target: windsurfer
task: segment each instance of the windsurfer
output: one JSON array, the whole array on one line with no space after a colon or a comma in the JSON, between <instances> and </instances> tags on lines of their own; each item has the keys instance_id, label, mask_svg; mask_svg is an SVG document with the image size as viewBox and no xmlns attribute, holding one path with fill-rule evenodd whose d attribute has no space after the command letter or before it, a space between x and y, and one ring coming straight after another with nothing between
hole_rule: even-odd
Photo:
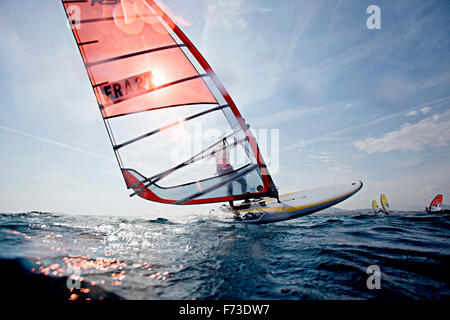
<instances>
[{"instance_id":1,"label":"windsurfer","mask_svg":"<svg viewBox=\"0 0 450 320\"><path fill-rule=\"evenodd\" d=\"M230 163L230 150L227 139L223 137L222 146L220 143L217 147L211 154L216 160L216 164L217 174L224 179L229 179L229 175L235 173L234 169ZM236 180L241 186L242 194L245 194L247 190L247 183L244 177L241 177ZM233 192L233 180L228 185L228 195L232 196ZM236 137L234 139L234 147L236 147L238 143ZM233 201L229 201L230 206L234 211Z\"/></svg>"}]
</instances>

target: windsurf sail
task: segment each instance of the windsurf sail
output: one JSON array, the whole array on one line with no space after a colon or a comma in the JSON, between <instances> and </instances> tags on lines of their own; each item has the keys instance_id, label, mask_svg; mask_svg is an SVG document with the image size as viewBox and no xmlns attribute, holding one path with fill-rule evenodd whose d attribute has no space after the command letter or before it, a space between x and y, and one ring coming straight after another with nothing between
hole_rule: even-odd
<instances>
[{"instance_id":1,"label":"windsurf sail","mask_svg":"<svg viewBox=\"0 0 450 320\"><path fill-rule=\"evenodd\" d=\"M372 202L372 209L374 214L377 214L379 212L379 208L377 203L374 199Z\"/></svg>"},{"instance_id":2,"label":"windsurf sail","mask_svg":"<svg viewBox=\"0 0 450 320\"><path fill-rule=\"evenodd\" d=\"M199 204L269 196L278 198L278 193L253 135L228 92L205 59L172 19L152 0L95 1L87 0L62 0L63 5L86 69L118 163L127 187L133 190L132 194L153 201L172 204ZM226 163L219 163L217 155L226 152Z\"/></svg>"},{"instance_id":3,"label":"windsurf sail","mask_svg":"<svg viewBox=\"0 0 450 320\"><path fill-rule=\"evenodd\" d=\"M430 206L429 206L427 211L431 212L442 211L443 194L437 194L439 195L435 196L433 200L431 201Z\"/></svg>"},{"instance_id":4,"label":"windsurf sail","mask_svg":"<svg viewBox=\"0 0 450 320\"><path fill-rule=\"evenodd\" d=\"M384 195L386 194L381 194L380 199L381 204L382 208L382 211L386 214L388 214L389 213L388 208L389 208L389 204L386 196Z\"/></svg>"}]
</instances>

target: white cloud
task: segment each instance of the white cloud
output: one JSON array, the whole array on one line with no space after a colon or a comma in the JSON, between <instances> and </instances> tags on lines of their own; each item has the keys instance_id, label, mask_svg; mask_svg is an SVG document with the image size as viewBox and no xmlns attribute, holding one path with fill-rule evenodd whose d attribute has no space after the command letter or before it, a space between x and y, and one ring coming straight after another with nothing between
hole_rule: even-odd
<instances>
[{"instance_id":1,"label":"white cloud","mask_svg":"<svg viewBox=\"0 0 450 320\"><path fill-rule=\"evenodd\" d=\"M432 108L428 106L426 106L422 108L421 107L420 112L425 115L426 114L431 112Z\"/></svg>"},{"instance_id":2,"label":"white cloud","mask_svg":"<svg viewBox=\"0 0 450 320\"><path fill-rule=\"evenodd\" d=\"M358 129L376 124L385 122L387 120L401 116L405 114L405 112L412 111L422 106L415 106L399 112L386 115L386 116L381 117L340 130L335 131L309 140L305 140L301 139L286 147L280 150L284 152L300 148L304 148L316 142L325 140L329 138L344 134L352 131ZM446 103L450 100L450 96L446 96L446 97L427 102L427 105L434 104L442 103ZM433 115L434 119L440 115Z\"/></svg>"},{"instance_id":3,"label":"white cloud","mask_svg":"<svg viewBox=\"0 0 450 320\"><path fill-rule=\"evenodd\" d=\"M425 106L417 110L413 110L407 113L406 112L406 116L415 116L420 114L418 113L425 115L431 112L432 110L432 108L428 106Z\"/></svg>"},{"instance_id":4,"label":"white cloud","mask_svg":"<svg viewBox=\"0 0 450 320\"><path fill-rule=\"evenodd\" d=\"M353 144L358 150L371 154L377 152L386 152L399 150L402 151L416 151L422 149L425 145L438 147L447 146L450 144L450 110L441 115L435 115L426 118L415 124L407 123L400 127L400 129L392 131L378 138L372 137L362 140L354 141Z\"/></svg>"}]
</instances>

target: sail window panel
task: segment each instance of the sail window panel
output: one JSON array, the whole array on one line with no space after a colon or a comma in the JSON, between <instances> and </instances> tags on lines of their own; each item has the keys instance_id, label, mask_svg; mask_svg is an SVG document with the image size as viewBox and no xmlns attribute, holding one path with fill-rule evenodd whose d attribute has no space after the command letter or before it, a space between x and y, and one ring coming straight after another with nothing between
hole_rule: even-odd
<instances>
[{"instance_id":1,"label":"sail window panel","mask_svg":"<svg viewBox=\"0 0 450 320\"><path fill-rule=\"evenodd\" d=\"M147 177L153 176L165 171L178 164L177 161L181 162L185 159L173 159L172 150L176 147L176 143L170 139L175 139L175 134L169 131L163 135L159 134L151 136L145 139L123 148L118 151L122 160L123 164L125 168L131 168L139 172L143 175Z\"/></svg>"},{"instance_id":2,"label":"sail window panel","mask_svg":"<svg viewBox=\"0 0 450 320\"><path fill-rule=\"evenodd\" d=\"M81 43L96 41L82 46L84 52L89 63L137 52L168 46L176 44L167 32L161 32L162 25L158 24L142 24L142 30L135 34L124 34L124 31L118 28L114 20L91 23L84 23L77 32Z\"/></svg>"},{"instance_id":3,"label":"sail window panel","mask_svg":"<svg viewBox=\"0 0 450 320\"><path fill-rule=\"evenodd\" d=\"M163 188L157 184L153 184L141 189L139 195L147 199L153 197L149 194L149 190L161 199L167 200L171 202L178 201L190 196L198 194L200 192L205 192L194 199L194 201L205 199L209 199L217 201L221 201L223 197L232 196L237 196L242 194L242 184L237 181L230 181L233 176L239 175L243 172L247 171L252 168L249 166L245 166L238 169L234 172L227 175L216 176L203 180L199 180L189 183L168 188ZM241 178L245 180L245 187L250 193L254 193L254 190L258 191L262 186L262 181L260 173L256 170L252 170L241 176ZM135 170L126 170L125 178L128 180L127 184L130 185L138 181L142 181L146 178ZM217 185L225 182L225 185L214 188ZM213 188L210 192L206 192L209 188ZM132 181L129 177L133 177ZM141 184L138 188L142 188Z\"/></svg>"},{"instance_id":4,"label":"sail window panel","mask_svg":"<svg viewBox=\"0 0 450 320\"><path fill-rule=\"evenodd\" d=\"M133 169L148 177L158 174L187 161L197 155L194 162L189 164L183 168L177 170L159 182L163 186L168 187L208 178L216 175L217 167L216 159L212 153L215 149L219 151L223 148L222 139L227 136L227 147L230 154L229 163L236 169L252 162L245 150L248 146L242 132L232 132L222 112L219 110L186 122L180 121L177 125L130 144L118 150L125 167ZM234 143L236 137L236 145Z\"/></svg>"},{"instance_id":5,"label":"sail window panel","mask_svg":"<svg viewBox=\"0 0 450 320\"><path fill-rule=\"evenodd\" d=\"M212 155L212 151L203 153L204 158L175 171L163 179L157 182L158 185L162 187L172 187L188 183L202 180L217 176L218 176L216 160ZM234 170L236 170L251 163L243 149L243 145L239 144L230 150L230 161ZM180 154L189 152L191 150L181 150ZM242 194L241 190L235 190L237 194ZM174 156L176 156L176 151L174 151ZM225 173L224 178L227 178ZM245 190L244 193L250 190Z\"/></svg>"},{"instance_id":6,"label":"sail window panel","mask_svg":"<svg viewBox=\"0 0 450 320\"><path fill-rule=\"evenodd\" d=\"M177 125L123 147L119 151L125 167L132 168L146 176L150 176L157 174L181 163L187 160L222 138L229 127L220 110L189 121L179 121ZM172 122L169 118L167 123ZM209 156L209 152L204 156Z\"/></svg>"},{"instance_id":7,"label":"sail window panel","mask_svg":"<svg viewBox=\"0 0 450 320\"><path fill-rule=\"evenodd\" d=\"M202 180L217 175L217 162L214 153L224 151L229 153L229 163L234 170L252 163L252 162L245 150L247 142L244 140L238 140L239 132L233 134L227 135L227 144L224 146L222 142L223 135L219 135L213 133L209 135L210 128L206 129L203 136L200 136L199 132L196 136L195 132L200 127L193 128L194 132L190 134L191 140L182 145L175 147L172 152L172 159L182 162L195 157L192 163L175 171L157 183L163 187L170 187L186 183L186 182ZM235 136L238 143L233 144Z\"/></svg>"},{"instance_id":8,"label":"sail window panel","mask_svg":"<svg viewBox=\"0 0 450 320\"><path fill-rule=\"evenodd\" d=\"M154 109L191 104L216 104L217 102L215 98L211 93L201 78L198 78L183 82L163 88L114 104L105 107L101 109L104 118L112 117L139 112L148 111ZM97 94L103 97L103 95L98 88L96 88Z\"/></svg>"},{"instance_id":9,"label":"sail window panel","mask_svg":"<svg viewBox=\"0 0 450 320\"><path fill-rule=\"evenodd\" d=\"M126 142L130 140L166 126L172 123L175 123L188 117L209 110L216 106L209 104L200 104L196 105L179 106L170 108L158 109L147 112L132 114L125 116L115 117L108 120L111 129L114 133L115 141L119 144Z\"/></svg>"},{"instance_id":10,"label":"sail window panel","mask_svg":"<svg viewBox=\"0 0 450 320\"><path fill-rule=\"evenodd\" d=\"M146 72L151 72L152 80L152 86L157 87L173 81L193 76L198 74L179 48L172 48L131 57L90 66L89 70L92 75L95 84L110 82L110 83Z\"/></svg>"},{"instance_id":11,"label":"sail window panel","mask_svg":"<svg viewBox=\"0 0 450 320\"><path fill-rule=\"evenodd\" d=\"M159 185L149 187L149 189L159 197L165 199L170 199L179 200L196 193L218 184L226 179L230 179L234 175L239 174L239 172L248 167L246 166L235 173L223 176L215 176L209 179L195 181L191 183L167 188L160 187ZM220 198L228 196L237 196L242 194L242 184L237 180L235 181L231 181L225 185L217 188L196 198L197 199ZM244 181L245 179L246 193L255 193L259 186L263 184L260 174L256 169L241 177Z\"/></svg>"}]
</instances>

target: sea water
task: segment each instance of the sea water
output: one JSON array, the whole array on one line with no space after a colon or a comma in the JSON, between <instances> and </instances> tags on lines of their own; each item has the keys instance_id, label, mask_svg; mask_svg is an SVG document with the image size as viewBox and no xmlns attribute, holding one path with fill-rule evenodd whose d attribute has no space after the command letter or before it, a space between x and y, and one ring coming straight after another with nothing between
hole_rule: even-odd
<instances>
[{"instance_id":1,"label":"sea water","mask_svg":"<svg viewBox=\"0 0 450 320\"><path fill-rule=\"evenodd\" d=\"M46 290L55 291L76 287L98 286L105 292L93 297L102 299L107 294L126 299L436 299L450 299L450 216L420 212L406 212L375 216L367 213L349 212L342 214L316 214L289 221L265 225L249 225L234 223L228 219L219 219L217 215L197 215L183 221L171 221L170 217L153 219L125 217L73 215L32 212L13 214L0 214L0 267L16 262L25 270L27 277L39 276L51 279L65 279L70 276L70 281L48 282ZM2 270L4 280L17 271L17 267ZM372 274L368 269L375 267L380 273Z\"/></svg>"}]
</instances>

